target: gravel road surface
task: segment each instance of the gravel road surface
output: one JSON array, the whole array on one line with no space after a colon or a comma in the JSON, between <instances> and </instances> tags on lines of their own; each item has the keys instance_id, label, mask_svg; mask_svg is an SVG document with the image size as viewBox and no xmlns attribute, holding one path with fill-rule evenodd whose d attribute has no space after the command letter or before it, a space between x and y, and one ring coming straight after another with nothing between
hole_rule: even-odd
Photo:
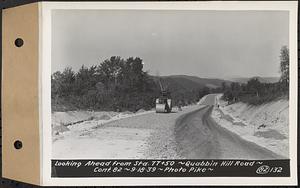
<instances>
[{"instance_id":1,"label":"gravel road surface","mask_svg":"<svg viewBox=\"0 0 300 188\"><path fill-rule=\"evenodd\" d=\"M112 159L178 159L182 158L199 159L277 159L282 157L253 143L248 142L242 139L237 135L220 126L212 120L210 116L215 100L215 95L208 95L204 101L199 105L189 106L180 111L175 110L171 113L149 113L119 120L93 127L87 125L96 122L85 122L80 126L90 127L81 131L71 131L65 134L53 142L52 149L52 157L56 159L70 158L74 159L79 158Z\"/></svg>"},{"instance_id":2,"label":"gravel road surface","mask_svg":"<svg viewBox=\"0 0 300 188\"><path fill-rule=\"evenodd\" d=\"M215 95L208 95L203 103L207 106L182 116L178 119L175 128L175 136L178 147L177 151L186 158L193 159L197 159L201 158L208 159L277 159L284 158L268 150L253 143L244 140L237 135L218 125L210 116L213 106L211 106L215 104Z\"/></svg>"},{"instance_id":3,"label":"gravel road surface","mask_svg":"<svg viewBox=\"0 0 300 188\"><path fill-rule=\"evenodd\" d=\"M82 131L73 131L67 132L54 141L52 145L52 157L56 159L70 158L75 159L89 158L90 159L149 159L175 159L182 158L182 156L178 155L174 132L174 126L176 122L176 119L185 114L196 110L202 107L201 105L196 105L183 108L182 111L173 110L172 113L148 113L143 115L139 115L114 121L109 123L89 128ZM90 127L91 124L98 124L94 122L88 121L79 126Z\"/></svg>"}]
</instances>

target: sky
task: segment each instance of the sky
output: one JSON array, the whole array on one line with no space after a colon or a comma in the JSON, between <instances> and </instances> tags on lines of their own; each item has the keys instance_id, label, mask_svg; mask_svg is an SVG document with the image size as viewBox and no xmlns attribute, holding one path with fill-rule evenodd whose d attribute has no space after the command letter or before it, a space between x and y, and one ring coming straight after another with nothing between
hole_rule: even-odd
<instances>
[{"instance_id":1,"label":"sky","mask_svg":"<svg viewBox=\"0 0 300 188\"><path fill-rule=\"evenodd\" d=\"M54 10L52 16L52 72L61 71L68 66L76 71L83 65L88 67L99 64L112 56L120 56L125 59L129 57L140 57L144 63L144 71L148 71L152 75L164 76L169 75L190 75L209 78L225 78L263 76L267 77L280 75L279 70L279 62L280 48L284 45L288 45L289 37L289 23L288 12L284 11L221 11L197 10L191 11L173 10Z\"/></svg>"}]
</instances>

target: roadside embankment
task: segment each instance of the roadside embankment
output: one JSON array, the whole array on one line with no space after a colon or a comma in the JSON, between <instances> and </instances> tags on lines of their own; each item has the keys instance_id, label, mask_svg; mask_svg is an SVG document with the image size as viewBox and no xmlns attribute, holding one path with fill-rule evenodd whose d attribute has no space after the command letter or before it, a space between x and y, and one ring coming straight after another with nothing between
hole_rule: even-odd
<instances>
[{"instance_id":1,"label":"roadside embankment","mask_svg":"<svg viewBox=\"0 0 300 188\"><path fill-rule=\"evenodd\" d=\"M221 126L239 135L244 139L253 142L274 152L285 157L289 157L289 112L289 103L287 99L283 99L257 106L250 105L240 102L229 105L224 101L220 99L221 95L218 95L217 99L219 106L215 106L213 110L212 115L213 119Z\"/></svg>"},{"instance_id":2,"label":"roadside embankment","mask_svg":"<svg viewBox=\"0 0 300 188\"><path fill-rule=\"evenodd\" d=\"M88 126L82 126L83 121L84 122L89 122L87 121L97 122L97 124L101 124L106 123L120 119L148 113L152 113L154 111L145 111L141 110L135 113L127 111L125 112L121 112L121 113L109 111L110 112L100 111L77 111L57 112L53 112L52 115L52 134L54 135L58 135L71 129L82 129L91 128ZM95 126L95 125L91 123L91 126Z\"/></svg>"}]
</instances>

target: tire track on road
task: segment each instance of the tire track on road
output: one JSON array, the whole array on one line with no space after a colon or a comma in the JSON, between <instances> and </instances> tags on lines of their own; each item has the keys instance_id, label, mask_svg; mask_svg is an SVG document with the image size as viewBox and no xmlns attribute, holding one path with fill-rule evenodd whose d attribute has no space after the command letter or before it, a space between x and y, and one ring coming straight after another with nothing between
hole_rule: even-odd
<instances>
[{"instance_id":1,"label":"tire track on road","mask_svg":"<svg viewBox=\"0 0 300 188\"><path fill-rule=\"evenodd\" d=\"M207 105L203 108L201 108L187 114L182 115L176 122L174 130L175 134L175 138L177 145L177 152L185 158L194 159L283 159L283 157L278 155L273 152L254 143L247 141L243 139L237 134L233 133L217 124L210 116L213 106L209 105L209 100L213 101L211 97L215 96L207 96L208 100L206 102Z\"/></svg>"}]
</instances>

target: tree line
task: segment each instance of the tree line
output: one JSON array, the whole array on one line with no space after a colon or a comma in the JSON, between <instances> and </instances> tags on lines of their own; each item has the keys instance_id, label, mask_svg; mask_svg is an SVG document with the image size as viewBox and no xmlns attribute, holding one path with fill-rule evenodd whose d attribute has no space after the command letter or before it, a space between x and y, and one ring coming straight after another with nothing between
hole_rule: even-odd
<instances>
[{"instance_id":1,"label":"tree line","mask_svg":"<svg viewBox=\"0 0 300 188\"><path fill-rule=\"evenodd\" d=\"M83 66L76 72L69 67L62 71L57 71L51 75L51 93L52 111L87 110L136 111L140 109L148 110L155 107L155 99L160 96L160 87L157 81L163 79L160 77L151 76L145 71L143 71L143 60L138 57L130 57L126 59L117 56L113 56L94 66L89 67ZM185 88L176 82L177 81L166 78L162 80L169 86L173 103L175 105L179 104L184 105L195 103L202 97L210 93L223 93L223 99L230 103L240 101L256 105L273 100L279 97L288 96L289 86L289 49L285 46L281 48L280 57L280 67L281 77L278 83L261 83L257 77L250 80L246 84L234 83L230 84L223 82L221 87L216 88L202 87L204 86Z\"/></svg>"},{"instance_id":2,"label":"tree line","mask_svg":"<svg viewBox=\"0 0 300 188\"><path fill-rule=\"evenodd\" d=\"M94 110L131 111L136 111L140 109L148 110L155 107L155 99L160 96L160 87L158 83L159 77L150 76L147 72L143 71L143 62L141 58L137 57L130 57L126 59L117 56L113 56L110 58L105 60L98 65L89 67L83 66L76 72L67 66L62 72L58 71L52 74L51 79L51 93L52 111L86 110ZM171 95L173 100L173 104L177 105L180 101L183 106L195 102L204 95L210 92L210 88L196 89L188 91L183 91L182 88L177 88L171 91Z\"/></svg>"},{"instance_id":3,"label":"tree line","mask_svg":"<svg viewBox=\"0 0 300 188\"><path fill-rule=\"evenodd\" d=\"M287 46L283 46L280 51L280 68L281 76L279 81L275 83L261 83L258 78L252 78L245 84L236 83L232 83L228 87L224 82L222 85L223 99L229 101L227 102L232 103L238 101L246 102L253 105L257 105L274 100L281 97L288 97L289 89L289 50Z\"/></svg>"}]
</instances>

